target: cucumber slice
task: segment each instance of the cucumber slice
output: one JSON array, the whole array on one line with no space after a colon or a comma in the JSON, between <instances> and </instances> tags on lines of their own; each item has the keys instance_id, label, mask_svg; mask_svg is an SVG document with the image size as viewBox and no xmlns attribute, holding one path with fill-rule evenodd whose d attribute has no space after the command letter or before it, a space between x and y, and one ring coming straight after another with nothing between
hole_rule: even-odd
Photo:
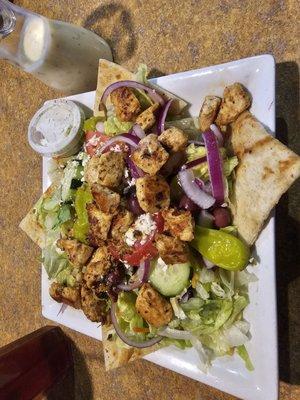
<instances>
[{"instance_id":1,"label":"cucumber slice","mask_svg":"<svg viewBox=\"0 0 300 400\"><path fill-rule=\"evenodd\" d=\"M175 296L181 293L189 284L190 267L191 267L190 263L181 263L169 265L167 267L163 266L157 261L152 262L150 276L149 278L152 285L155 289L163 295L168 297Z\"/></svg>"}]
</instances>

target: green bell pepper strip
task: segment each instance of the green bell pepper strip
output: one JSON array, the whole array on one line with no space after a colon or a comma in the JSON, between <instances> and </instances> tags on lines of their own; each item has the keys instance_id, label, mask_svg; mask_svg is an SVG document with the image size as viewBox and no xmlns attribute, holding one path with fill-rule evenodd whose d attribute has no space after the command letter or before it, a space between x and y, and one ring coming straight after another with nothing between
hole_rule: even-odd
<instances>
[{"instance_id":1,"label":"green bell pepper strip","mask_svg":"<svg viewBox=\"0 0 300 400\"><path fill-rule=\"evenodd\" d=\"M195 237L191 244L201 255L219 267L232 271L241 270L247 266L250 256L250 251L247 245L242 241L236 237L223 231L196 226L195 229Z\"/></svg>"}]
</instances>

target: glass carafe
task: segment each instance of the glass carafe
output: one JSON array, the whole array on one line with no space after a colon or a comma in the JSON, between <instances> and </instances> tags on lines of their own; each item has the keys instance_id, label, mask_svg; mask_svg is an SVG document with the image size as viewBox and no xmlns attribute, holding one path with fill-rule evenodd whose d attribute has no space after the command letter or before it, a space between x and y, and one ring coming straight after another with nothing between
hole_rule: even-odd
<instances>
[{"instance_id":1,"label":"glass carafe","mask_svg":"<svg viewBox=\"0 0 300 400\"><path fill-rule=\"evenodd\" d=\"M17 66L27 72L32 74L49 86L62 91L67 94L78 93L96 89L98 61L101 57L112 61L111 50L106 42L96 34L81 27L64 22L49 19L15 5L6 0L0 0L0 59L4 59Z\"/></svg>"}]
</instances>

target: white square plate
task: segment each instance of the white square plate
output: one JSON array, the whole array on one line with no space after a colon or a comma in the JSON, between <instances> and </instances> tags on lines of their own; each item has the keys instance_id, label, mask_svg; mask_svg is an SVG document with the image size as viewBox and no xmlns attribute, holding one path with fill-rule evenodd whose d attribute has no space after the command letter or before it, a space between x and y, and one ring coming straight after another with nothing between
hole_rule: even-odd
<instances>
[{"instance_id":1,"label":"white square plate","mask_svg":"<svg viewBox=\"0 0 300 400\"><path fill-rule=\"evenodd\" d=\"M274 217L272 217L260 236L256 244L257 254L260 260L259 266L252 267L259 281L250 285L250 303L245 312L245 317L251 324L251 330L252 338L247 347L252 361L255 367L253 372L247 371L242 360L238 356L230 357L223 357L216 360L207 375L203 374L197 367L198 360L196 352L192 349L182 351L172 347L162 349L145 357L148 360L199 381L246 400L276 400L278 396L277 328L276 311L275 251L274 234ZM247 87L253 96L252 113L274 133L275 127L275 65L273 57L269 55L261 55L211 67L180 73L154 79L153 82L186 100L190 105L190 115L197 116L204 97L208 94L222 95L225 86L234 82L240 82ZM98 324L90 322L81 311L75 310L69 307L63 314L58 314L60 305L50 298L48 292L49 282L43 268L42 279L42 309L43 316L75 330L95 338L101 341L101 330ZM70 97L93 110L94 101L94 91ZM47 173L47 159L43 160L43 189L47 188L50 183Z\"/></svg>"}]
</instances>

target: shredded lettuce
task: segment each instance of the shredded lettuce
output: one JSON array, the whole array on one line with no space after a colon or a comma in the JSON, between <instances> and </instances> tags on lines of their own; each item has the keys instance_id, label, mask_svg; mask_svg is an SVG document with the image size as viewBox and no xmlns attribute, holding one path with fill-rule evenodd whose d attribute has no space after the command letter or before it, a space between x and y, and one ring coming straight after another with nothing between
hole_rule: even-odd
<instances>
[{"instance_id":1,"label":"shredded lettuce","mask_svg":"<svg viewBox=\"0 0 300 400\"><path fill-rule=\"evenodd\" d=\"M237 347L237 352L240 357L244 360L246 368L250 371L253 371L254 369L254 367L252 363L246 348L245 345L242 345Z\"/></svg>"},{"instance_id":2,"label":"shredded lettuce","mask_svg":"<svg viewBox=\"0 0 300 400\"><path fill-rule=\"evenodd\" d=\"M57 188L50 197L42 197L36 205L35 207L37 219L39 224L47 231L55 230L59 230L62 225L72 219L72 212L70 204L63 204L61 197L61 189Z\"/></svg>"},{"instance_id":3,"label":"shredded lettuce","mask_svg":"<svg viewBox=\"0 0 300 400\"><path fill-rule=\"evenodd\" d=\"M113 116L109 116L105 122L104 121L104 126L105 134L109 136L113 136L119 134L128 132L131 128L132 128L133 124L132 122L123 122L119 121L117 117Z\"/></svg>"},{"instance_id":4,"label":"shredded lettuce","mask_svg":"<svg viewBox=\"0 0 300 400\"><path fill-rule=\"evenodd\" d=\"M54 241L54 243L50 244L43 249L42 254L42 261L49 278L52 279L57 277L60 273L66 269L71 268L71 265L65 253L60 251L56 246Z\"/></svg>"},{"instance_id":5,"label":"shredded lettuce","mask_svg":"<svg viewBox=\"0 0 300 400\"><path fill-rule=\"evenodd\" d=\"M165 346L173 345L182 350L192 347L192 345L190 341L189 340L175 339L165 337L161 342L162 345Z\"/></svg>"},{"instance_id":6,"label":"shredded lettuce","mask_svg":"<svg viewBox=\"0 0 300 400\"><path fill-rule=\"evenodd\" d=\"M227 153L225 148L220 148L220 152L223 160L223 171L226 178L230 176L234 169L238 164L238 160L236 156L231 157L227 158ZM203 146L195 146L194 144L190 144L186 150L188 161L192 161L196 159L204 157L206 154L206 148ZM208 163L204 162L199 165L193 168L194 175L205 181L209 181L209 176Z\"/></svg>"},{"instance_id":7,"label":"shredded lettuce","mask_svg":"<svg viewBox=\"0 0 300 400\"><path fill-rule=\"evenodd\" d=\"M134 340L139 341L144 341L156 335L156 329L152 329L143 319L137 312L135 305L136 299L137 297L135 293L131 292L121 292L118 297L117 304L118 311L117 316L118 323L123 332ZM135 331L135 328L148 328L150 333Z\"/></svg>"},{"instance_id":8,"label":"shredded lettuce","mask_svg":"<svg viewBox=\"0 0 300 400\"><path fill-rule=\"evenodd\" d=\"M76 160L72 160L67 163L67 164L64 170L64 174L63 178L61 182L61 197L62 201L66 201L73 200L75 192L76 192L74 188L72 187L77 187L82 185L83 168L80 162ZM74 185L74 181L76 181L76 185Z\"/></svg>"}]
</instances>

